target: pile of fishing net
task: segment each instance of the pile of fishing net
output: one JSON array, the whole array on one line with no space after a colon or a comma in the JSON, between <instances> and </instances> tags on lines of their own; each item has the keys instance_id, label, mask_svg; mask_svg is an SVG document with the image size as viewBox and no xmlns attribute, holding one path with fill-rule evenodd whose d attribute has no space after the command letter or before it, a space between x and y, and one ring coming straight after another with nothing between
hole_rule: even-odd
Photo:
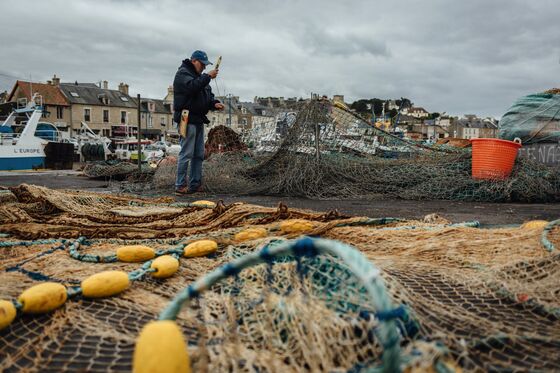
<instances>
[{"instance_id":1,"label":"pile of fishing net","mask_svg":"<svg viewBox=\"0 0 560 373\"><path fill-rule=\"evenodd\" d=\"M213 154L234 151L242 151L247 149L247 146L241 141L241 137L232 129L223 125L219 125L214 127L208 132L208 136L205 145L205 157L207 158Z\"/></svg>"},{"instance_id":2,"label":"pile of fishing net","mask_svg":"<svg viewBox=\"0 0 560 373\"><path fill-rule=\"evenodd\" d=\"M193 371L366 371L372 369L388 371L555 371L560 369L560 275L560 222L532 222L519 227L480 229L476 222L454 223L431 215L423 220L343 216L335 211L319 213L281 206L270 208L250 204L203 201L177 203L168 198L149 199L84 192L63 191L25 185L10 189L11 195L0 207L0 309L17 310L11 323L0 317L0 371L129 371L133 367L192 367ZM57 295L66 288L63 298L47 298L56 309L46 313L34 300L33 286L44 284ZM94 287L100 278L112 281L112 287ZM165 278L159 270L172 268Z\"/></svg>"},{"instance_id":3,"label":"pile of fishing net","mask_svg":"<svg viewBox=\"0 0 560 373\"><path fill-rule=\"evenodd\" d=\"M130 177L140 177L148 175L152 175L155 171L155 169L146 164L142 164L140 172L137 164L134 164L130 162L118 161L111 161L87 162L82 171L85 176L92 179L106 179L123 180Z\"/></svg>"},{"instance_id":4,"label":"pile of fishing net","mask_svg":"<svg viewBox=\"0 0 560 373\"><path fill-rule=\"evenodd\" d=\"M505 180L473 180L471 176L471 150L464 148L465 143L452 141L430 147L403 139L374 127L352 113L331 104L327 101L311 101L300 108L295 120L287 124L283 122L261 124L245 135L245 143L252 145L249 151L241 150L211 154L204 163L204 187L206 191L218 194L247 195L273 195L302 197L322 199L329 198L399 198L411 200L446 200L504 202L552 202L560 200L560 169L547 167L527 159L517 159L511 177ZM154 188L172 188L176 173L176 165L169 164L156 170ZM238 143L238 135L230 129L219 133L232 135L232 141L221 139L224 143Z\"/></svg>"}]
</instances>

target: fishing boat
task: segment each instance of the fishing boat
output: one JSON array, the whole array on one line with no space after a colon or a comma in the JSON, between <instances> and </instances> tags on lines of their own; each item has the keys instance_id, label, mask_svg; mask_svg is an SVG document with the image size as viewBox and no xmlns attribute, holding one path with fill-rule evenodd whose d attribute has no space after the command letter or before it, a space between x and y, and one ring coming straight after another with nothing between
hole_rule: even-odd
<instances>
[{"instance_id":1,"label":"fishing boat","mask_svg":"<svg viewBox=\"0 0 560 373\"><path fill-rule=\"evenodd\" d=\"M79 133L72 138L72 142L74 145L76 154L78 154L81 162L90 161L107 160L115 157L112 147L112 143L110 139L95 133L86 123L82 121L80 130L77 132Z\"/></svg>"},{"instance_id":2,"label":"fishing boat","mask_svg":"<svg viewBox=\"0 0 560 373\"><path fill-rule=\"evenodd\" d=\"M43 113L42 105L35 103L41 101L41 97L36 94L30 102L23 108L15 109L0 126L0 170L26 170L45 167L46 157L45 149L51 140L57 141L57 138L53 139L46 136L40 136L37 132L39 121ZM19 133L13 132L16 125L16 118L22 115L27 115L27 120L24 124L23 130Z\"/></svg>"},{"instance_id":3,"label":"fishing boat","mask_svg":"<svg viewBox=\"0 0 560 373\"><path fill-rule=\"evenodd\" d=\"M138 162L138 140L131 138L115 142L115 154L117 159L125 161L131 161ZM152 147L150 140L143 140L140 142L141 146L141 161L144 162L156 159L163 158L165 154L162 150Z\"/></svg>"}]
</instances>

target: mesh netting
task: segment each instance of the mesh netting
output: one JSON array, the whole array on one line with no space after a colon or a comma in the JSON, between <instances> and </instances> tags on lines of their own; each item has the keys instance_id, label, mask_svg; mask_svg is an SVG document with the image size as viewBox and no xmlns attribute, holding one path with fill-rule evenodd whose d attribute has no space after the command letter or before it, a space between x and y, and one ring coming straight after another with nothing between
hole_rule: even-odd
<instances>
[{"instance_id":1,"label":"mesh netting","mask_svg":"<svg viewBox=\"0 0 560 373\"><path fill-rule=\"evenodd\" d=\"M557 88L543 93L533 94L519 98L507 111L501 118L500 123L499 137L508 140L512 140L517 137L521 139L524 144L529 144L543 142L547 142L554 143L560 141L560 93Z\"/></svg>"},{"instance_id":2,"label":"mesh netting","mask_svg":"<svg viewBox=\"0 0 560 373\"><path fill-rule=\"evenodd\" d=\"M270 122L257 124L239 134L222 125L211 130L207 144L208 157L204 163L204 189L210 193L241 195L275 195L314 198L400 198L412 200L434 200L547 202L560 200L560 169L547 167L527 159L518 159L508 180L473 180L471 176L471 150L444 144L429 147L397 136L372 126L356 115L327 101L312 101L301 106L296 114L292 114L289 120L278 120L281 116L271 117ZM152 188L172 188L176 173L176 163L169 162L157 168ZM134 186L127 184L128 190L147 190L145 185Z\"/></svg>"},{"instance_id":3,"label":"mesh netting","mask_svg":"<svg viewBox=\"0 0 560 373\"><path fill-rule=\"evenodd\" d=\"M56 311L42 315L20 314L11 325L0 331L0 371L130 371L135 340L146 323L156 318L175 297L196 280L218 268L229 268L230 276L212 286L178 313L177 321L188 344L191 361L196 371L354 371L379 366L389 345L376 332L391 319L398 324L400 367L479 371L556 371L560 369L560 263L559 259L560 229L556 223L545 230L551 252L541 246L542 226L480 230L473 224L454 224L433 216L421 221L382 218L376 219L342 216L336 212L316 213L280 206L276 209L238 203L207 208L190 203L174 203L168 199L144 199L83 192L56 191L22 184L0 207L0 231L11 236L0 238L0 293L3 299L13 299L30 286L47 281L59 282L72 289L91 274L116 269L136 274L130 288L115 297L93 300L76 295ZM384 315L363 289L364 283L351 274L350 262L331 255L289 255L247 268L236 275L227 264L267 247L272 249L304 234L342 242L358 249L378 270L394 312ZM178 272L166 280L138 274L142 263L104 262L92 263L74 259L71 248L82 235L80 253L94 258L111 256L123 244L146 244L157 250L166 250L199 239L215 239L219 249L208 257L181 258ZM267 236L239 243L234 236L249 227L265 228ZM289 233L280 226L290 219L305 219L309 224L305 231Z\"/></svg>"}]
</instances>

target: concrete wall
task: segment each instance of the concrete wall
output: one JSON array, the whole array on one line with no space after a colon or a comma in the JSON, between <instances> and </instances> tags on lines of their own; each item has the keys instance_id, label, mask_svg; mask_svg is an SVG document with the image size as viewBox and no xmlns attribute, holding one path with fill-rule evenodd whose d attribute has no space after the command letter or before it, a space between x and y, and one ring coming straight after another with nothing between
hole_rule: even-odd
<instances>
[{"instance_id":1,"label":"concrete wall","mask_svg":"<svg viewBox=\"0 0 560 373\"><path fill-rule=\"evenodd\" d=\"M523 145L518 152L519 157L531 159L538 162L546 165L560 167L560 143L539 143L537 144Z\"/></svg>"}]
</instances>

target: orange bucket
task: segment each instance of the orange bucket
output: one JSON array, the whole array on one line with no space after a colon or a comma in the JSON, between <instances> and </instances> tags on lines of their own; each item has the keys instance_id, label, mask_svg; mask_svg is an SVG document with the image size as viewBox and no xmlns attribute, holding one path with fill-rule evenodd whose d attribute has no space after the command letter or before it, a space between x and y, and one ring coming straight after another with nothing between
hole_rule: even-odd
<instances>
[{"instance_id":1,"label":"orange bucket","mask_svg":"<svg viewBox=\"0 0 560 373\"><path fill-rule=\"evenodd\" d=\"M517 154L518 150L521 146L521 140L517 139L512 141L490 138L471 139L472 147L472 177L475 179L498 180L506 179L510 176Z\"/></svg>"}]
</instances>

